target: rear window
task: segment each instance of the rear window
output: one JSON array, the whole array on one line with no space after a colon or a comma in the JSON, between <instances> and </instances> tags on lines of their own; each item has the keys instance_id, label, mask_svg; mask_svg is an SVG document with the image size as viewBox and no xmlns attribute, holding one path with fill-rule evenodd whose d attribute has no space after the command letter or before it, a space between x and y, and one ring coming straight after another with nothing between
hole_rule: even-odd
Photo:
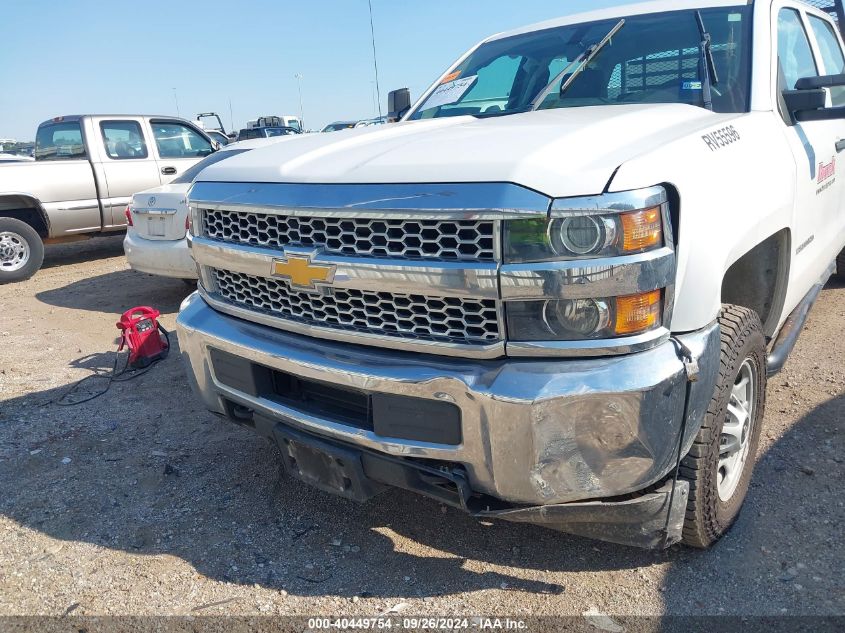
<instances>
[{"instance_id":1,"label":"rear window","mask_svg":"<svg viewBox=\"0 0 845 633\"><path fill-rule=\"evenodd\" d=\"M218 151L202 160L183 172L180 176L170 182L173 184L185 184L192 183L200 173L204 169L214 164L226 159L250 150L244 149L237 149L239 150Z\"/></svg>"},{"instance_id":2,"label":"rear window","mask_svg":"<svg viewBox=\"0 0 845 633\"><path fill-rule=\"evenodd\" d=\"M80 159L86 158L86 153L80 122L60 122L40 126L37 132L34 156L37 161Z\"/></svg>"}]
</instances>

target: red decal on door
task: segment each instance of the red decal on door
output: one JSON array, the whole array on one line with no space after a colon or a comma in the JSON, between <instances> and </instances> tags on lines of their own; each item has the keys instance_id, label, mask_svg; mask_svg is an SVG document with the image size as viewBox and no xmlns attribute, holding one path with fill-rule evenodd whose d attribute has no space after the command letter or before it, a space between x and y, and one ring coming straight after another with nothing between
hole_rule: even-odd
<instances>
[{"instance_id":1,"label":"red decal on door","mask_svg":"<svg viewBox=\"0 0 845 633\"><path fill-rule=\"evenodd\" d=\"M818 175L818 184L820 184L831 178L835 176L836 170L836 162L834 156L828 164L822 163L819 164Z\"/></svg>"}]
</instances>

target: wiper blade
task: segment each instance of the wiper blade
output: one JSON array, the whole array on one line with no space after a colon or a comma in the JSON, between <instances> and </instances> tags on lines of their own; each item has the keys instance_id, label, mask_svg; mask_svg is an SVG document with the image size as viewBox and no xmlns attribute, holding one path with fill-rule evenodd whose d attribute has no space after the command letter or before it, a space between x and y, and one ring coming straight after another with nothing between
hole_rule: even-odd
<instances>
[{"instance_id":1,"label":"wiper blade","mask_svg":"<svg viewBox=\"0 0 845 633\"><path fill-rule=\"evenodd\" d=\"M712 86L718 85L719 81L715 61L712 50L712 39L711 35L707 30L704 23L700 9L696 14L697 23L702 40L700 47L701 51L701 57L700 62L703 79L703 94L704 106L709 110L713 111L712 94Z\"/></svg>"},{"instance_id":2,"label":"wiper blade","mask_svg":"<svg viewBox=\"0 0 845 633\"><path fill-rule=\"evenodd\" d=\"M625 19L621 19L600 42L590 45L574 60L549 83L531 103L531 109L536 111L552 91L557 82L569 73L571 69L577 66L568 79L561 85L560 94L565 93L571 85L620 30L624 27L626 23Z\"/></svg>"},{"instance_id":3,"label":"wiper blade","mask_svg":"<svg viewBox=\"0 0 845 633\"><path fill-rule=\"evenodd\" d=\"M516 108L500 110L489 112L482 112L474 114L472 116L479 119L500 117L508 115L523 113L528 112L532 110L532 106L529 105Z\"/></svg>"}]
</instances>

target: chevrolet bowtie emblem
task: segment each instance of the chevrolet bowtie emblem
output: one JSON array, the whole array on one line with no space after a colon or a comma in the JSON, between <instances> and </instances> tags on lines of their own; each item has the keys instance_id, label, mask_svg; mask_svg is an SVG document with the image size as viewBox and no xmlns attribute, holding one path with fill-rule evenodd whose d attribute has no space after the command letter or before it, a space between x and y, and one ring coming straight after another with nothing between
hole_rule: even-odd
<instances>
[{"instance_id":1,"label":"chevrolet bowtie emblem","mask_svg":"<svg viewBox=\"0 0 845 633\"><path fill-rule=\"evenodd\" d=\"M291 255L283 259L273 260L272 275L288 279L293 287L312 289L316 289L317 284L331 284L335 275L336 265L311 264L311 258L306 255Z\"/></svg>"}]
</instances>

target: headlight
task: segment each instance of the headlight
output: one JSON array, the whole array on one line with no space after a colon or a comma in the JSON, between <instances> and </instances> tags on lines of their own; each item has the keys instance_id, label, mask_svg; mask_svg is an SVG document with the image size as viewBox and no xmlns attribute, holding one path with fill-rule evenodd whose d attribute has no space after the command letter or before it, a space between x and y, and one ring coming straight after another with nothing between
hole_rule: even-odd
<instances>
[{"instance_id":1,"label":"headlight","mask_svg":"<svg viewBox=\"0 0 845 633\"><path fill-rule=\"evenodd\" d=\"M506 222L505 235L505 249L506 261L510 263L539 262L559 260L610 257L640 253L662 246L664 241L661 206L624 213L600 213L592 214L581 212L563 218L521 220Z\"/></svg>"},{"instance_id":2,"label":"headlight","mask_svg":"<svg viewBox=\"0 0 845 633\"><path fill-rule=\"evenodd\" d=\"M576 341L583 340L606 339L643 334L662 326L663 291L657 290L637 295L591 299L575 299L528 301L513 301L507 303L507 317L510 340L519 342L563 340Z\"/></svg>"}]
</instances>

